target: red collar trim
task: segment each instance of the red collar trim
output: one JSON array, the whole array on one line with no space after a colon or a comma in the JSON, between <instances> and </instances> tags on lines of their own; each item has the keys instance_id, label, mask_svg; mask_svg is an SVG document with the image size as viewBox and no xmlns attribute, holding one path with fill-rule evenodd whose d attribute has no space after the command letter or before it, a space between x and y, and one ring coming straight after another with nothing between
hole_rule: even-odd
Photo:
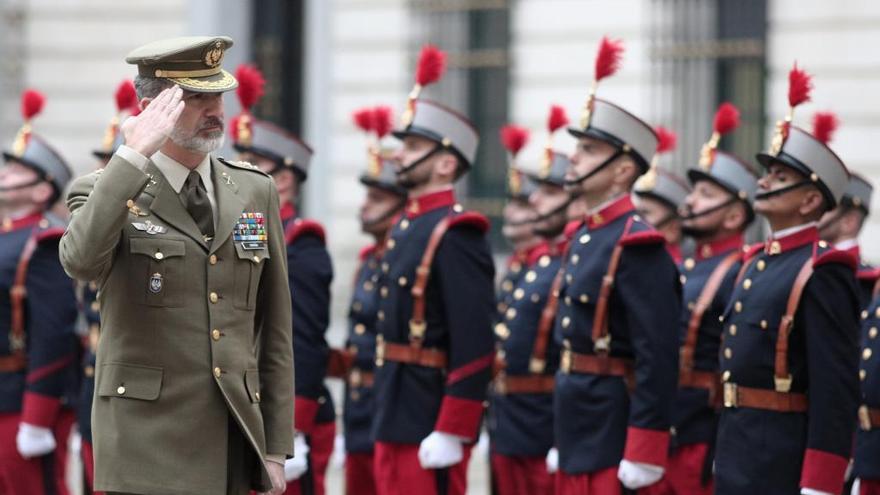
<instances>
[{"instance_id":1,"label":"red collar trim","mask_svg":"<svg viewBox=\"0 0 880 495\"><path fill-rule=\"evenodd\" d=\"M585 216L585 221L589 229L596 229L608 224L628 213L632 212L635 208L629 195L625 195L606 206L597 212L589 213Z\"/></svg>"},{"instance_id":2,"label":"red collar trim","mask_svg":"<svg viewBox=\"0 0 880 495\"><path fill-rule=\"evenodd\" d=\"M857 260L861 260L860 251L860 246L857 244L853 246L844 250L843 251L850 254L856 258Z\"/></svg>"},{"instance_id":3,"label":"red collar trim","mask_svg":"<svg viewBox=\"0 0 880 495\"><path fill-rule=\"evenodd\" d=\"M744 243L744 239L742 233L738 233L725 238L710 242L702 243L698 243L696 248L695 257L697 261L701 261L719 255L736 250L742 249Z\"/></svg>"},{"instance_id":4,"label":"red collar trim","mask_svg":"<svg viewBox=\"0 0 880 495\"><path fill-rule=\"evenodd\" d=\"M681 263L683 258L681 251L681 247L677 244L666 243L665 246L667 251L670 255L675 263L677 265Z\"/></svg>"},{"instance_id":5,"label":"red collar trim","mask_svg":"<svg viewBox=\"0 0 880 495\"><path fill-rule=\"evenodd\" d=\"M408 199L405 211L406 216L411 219L425 214L438 208L451 206L455 204L456 200L454 190L450 189L424 195L416 198L412 198Z\"/></svg>"},{"instance_id":6,"label":"red collar trim","mask_svg":"<svg viewBox=\"0 0 880 495\"><path fill-rule=\"evenodd\" d=\"M766 254L773 255L780 254L805 245L810 244L819 240L819 234L816 225L781 238L775 239L769 239L765 242L764 251Z\"/></svg>"},{"instance_id":7,"label":"red collar trim","mask_svg":"<svg viewBox=\"0 0 880 495\"><path fill-rule=\"evenodd\" d=\"M282 221L286 221L296 216L296 209L292 203L284 203L280 209L280 216Z\"/></svg>"},{"instance_id":8,"label":"red collar trim","mask_svg":"<svg viewBox=\"0 0 880 495\"><path fill-rule=\"evenodd\" d=\"M42 212L38 212L16 219L4 218L0 227L0 231L7 232L33 226L39 223L43 216Z\"/></svg>"}]
</instances>

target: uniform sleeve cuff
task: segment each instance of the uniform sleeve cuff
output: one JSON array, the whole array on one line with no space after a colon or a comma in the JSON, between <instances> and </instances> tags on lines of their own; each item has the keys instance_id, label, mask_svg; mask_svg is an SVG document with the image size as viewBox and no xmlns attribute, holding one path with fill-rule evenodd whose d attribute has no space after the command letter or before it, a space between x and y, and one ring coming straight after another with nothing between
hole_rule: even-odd
<instances>
[{"instance_id":1,"label":"uniform sleeve cuff","mask_svg":"<svg viewBox=\"0 0 880 495\"><path fill-rule=\"evenodd\" d=\"M831 493L841 493L843 489L844 477L848 461L845 457L819 450L807 449L805 454L801 477L800 487Z\"/></svg>"},{"instance_id":2,"label":"uniform sleeve cuff","mask_svg":"<svg viewBox=\"0 0 880 495\"><path fill-rule=\"evenodd\" d=\"M301 432L307 435L313 431L315 424L315 420L319 407L317 400L311 399L301 396L295 396L294 427L296 431Z\"/></svg>"},{"instance_id":3,"label":"uniform sleeve cuff","mask_svg":"<svg viewBox=\"0 0 880 495\"><path fill-rule=\"evenodd\" d=\"M631 462L643 463L666 468L670 437L669 432L664 430L654 430L635 427L628 427L624 456L625 459Z\"/></svg>"},{"instance_id":4,"label":"uniform sleeve cuff","mask_svg":"<svg viewBox=\"0 0 880 495\"><path fill-rule=\"evenodd\" d=\"M144 171L148 162L148 158L131 148L123 144L117 149L116 154L140 170Z\"/></svg>"},{"instance_id":5,"label":"uniform sleeve cuff","mask_svg":"<svg viewBox=\"0 0 880 495\"><path fill-rule=\"evenodd\" d=\"M273 463L279 464L283 466L285 464L286 456L281 454L267 454L266 456L266 460L270 462L275 462Z\"/></svg>"},{"instance_id":6,"label":"uniform sleeve cuff","mask_svg":"<svg viewBox=\"0 0 880 495\"><path fill-rule=\"evenodd\" d=\"M24 395L21 421L29 424L46 428L52 428L56 421L60 407L60 399L30 392L26 392Z\"/></svg>"},{"instance_id":7,"label":"uniform sleeve cuff","mask_svg":"<svg viewBox=\"0 0 880 495\"><path fill-rule=\"evenodd\" d=\"M481 401L458 398L447 395L445 396L441 405L440 412L434 430L458 436L469 440L470 441L475 439L477 435L483 412L483 405Z\"/></svg>"}]
</instances>

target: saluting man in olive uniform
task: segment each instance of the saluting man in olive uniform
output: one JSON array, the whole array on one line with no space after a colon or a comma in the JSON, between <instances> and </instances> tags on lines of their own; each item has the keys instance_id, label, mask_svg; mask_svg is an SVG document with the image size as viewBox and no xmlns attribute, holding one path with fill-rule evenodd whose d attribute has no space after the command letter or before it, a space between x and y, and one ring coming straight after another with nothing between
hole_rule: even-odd
<instances>
[{"instance_id":1,"label":"saluting man in olive uniform","mask_svg":"<svg viewBox=\"0 0 880 495\"><path fill-rule=\"evenodd\" d=\"M96 281L100 294L102 332L97 354L93 428L96 490L143 494L243 494L252 489L275 495L284 490L283 465L285 457L293 454L293 367L290 301L278 195L271 179L249 164L228 162L210 155L223 141L222 93L237 87L236 79L219 65L232 40L226 37L190 37L155 42L136 49L126 60L139 67L135 83L143 112L120 127L125 140L104 169L75 181L68 198L72 220L61 242L60 256L67 273L83 281Z\"/></svg>"}]
</instances>

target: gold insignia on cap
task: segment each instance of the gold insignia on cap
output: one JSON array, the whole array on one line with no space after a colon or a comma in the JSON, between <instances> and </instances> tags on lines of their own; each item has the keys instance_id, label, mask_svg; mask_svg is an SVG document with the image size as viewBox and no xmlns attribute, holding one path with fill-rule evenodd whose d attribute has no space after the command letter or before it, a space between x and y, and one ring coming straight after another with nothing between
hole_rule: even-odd
<instances>
[{"instance_id":1,"label":"gold insignia on cap","mask_svg":"<svg viewBox=\"0 0 880 495\"><path fill-rule=\"evenodd\" d=\"M222 60L224 53L224 43L218 39L214 44L209 46L205 53L204 60L206 65L211 68L219 66Z\"/></svg>"}]
</instances>

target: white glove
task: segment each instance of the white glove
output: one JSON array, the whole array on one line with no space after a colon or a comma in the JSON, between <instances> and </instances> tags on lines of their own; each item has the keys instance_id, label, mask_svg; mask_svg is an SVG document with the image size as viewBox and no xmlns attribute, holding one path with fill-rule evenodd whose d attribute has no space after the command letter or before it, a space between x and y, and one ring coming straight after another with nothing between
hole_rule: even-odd
<instances>
[{"instance_id":1,"label":"white glove","mask_svg":"<svg viewBox=\"0 0 880 495\"><path fill-rule=\"evenodd\" d=\"M851 491L851 495L860 495L860 478L856 478L853 483Z\"/></svg>"},{"instance_id":2,"label":"white glove","mask_svg":"<svg viewBox=\"0 0 880 495\"><path fill-rule=\"evenodd\" d=\"M296 480L304 474L308 469L308 461L307 456L310 450L305 438L301 433L296 433L294 440L294 457L285 461L284 466L284 470L285 480L289 482Z\"/></svg>"},{"instance_id":3,"label":"white glove","mask_svg":"<svg viewBox=\"0 0 880 495\"><path fill-rule=\"evenodd\" d=\"M489 457L490 447L490 439L488 434L486 431L482 431L476 444L474 448L475 454L477 457L483 459Z\"/></svg>"},{"instance_id":4,"label":"white glove","mask_svg":"<svg viewBox=\"0 0 880 495\"><path fill-rule=\"evenodd\" d=\"M330 462L331 467L335 469L343 469L345 464L346 455L345 444L345 438L343 434L336 434L334 441L334 447Z\"/></svg>"},{"instance_id":5,"label":"white glove","mask_svg":"<svg viewBox=\"0 0 880 495\"><path fill-rule=\"evenodd\" d=\"M834 494L827 492L812 489L808 488L801 488L801 495L834 495Z\"/></svg>"},{"instance_id":6,"label":"white glove","mask_svg":"<svg viewBox=\"0 0 880 495\"><path fill-rule=\"evenodd\" d=\"M438 431L434 431L421 442L418 453L420 465L425 469L442 469L456 464L462 461L463 455L462 439L454 435Z\"/></svg>"},{"instance_id":7,"label":"white glove","mask_svg":"<svg viewBox=\"0 0 880 495\"><path fill-rule=\"evenodd\" d=\"M553 447L548 452L545 459L546 465L547 470L549 474L553 474L557 472L559 467L559 454L557 448Z\"/></svg>"},{"instance_id":8,"label":"white glove","mask_svg":"<svg viewBox=\"0 0 880 495\"><path fill-rule=\"evenodd\" d=\"M69 449L69 454L76 458L80 458L82 450L82 436L78 431L74 430L71 435L68 443Z\"/></svg>"},{"instance_id":9,"label":"white glove","mask_svg":"<svg viewBox=\"0 0 880 495\"><path fill-rule=\"evenodd\" d=\"M625 487L631 490L636 490L653 484L659 481L663 476L664 472L664 468L649 464L632 462L625 459L620 461L618 472L618 478Z\"/></svg>"},{"instance_id":10,"label":"white glove","mask_svg":"<svg viewBox=\"0 0 880 495\"><path fill-rule=\"evenodd\" d=\"M56 442L53 433L50 429L36 426L25 423L20 423L16 438L16 443L18 451L22 457L27 458L37 457L45 455L55 450L56 446Z\"/></svg>"}]
</instances>

